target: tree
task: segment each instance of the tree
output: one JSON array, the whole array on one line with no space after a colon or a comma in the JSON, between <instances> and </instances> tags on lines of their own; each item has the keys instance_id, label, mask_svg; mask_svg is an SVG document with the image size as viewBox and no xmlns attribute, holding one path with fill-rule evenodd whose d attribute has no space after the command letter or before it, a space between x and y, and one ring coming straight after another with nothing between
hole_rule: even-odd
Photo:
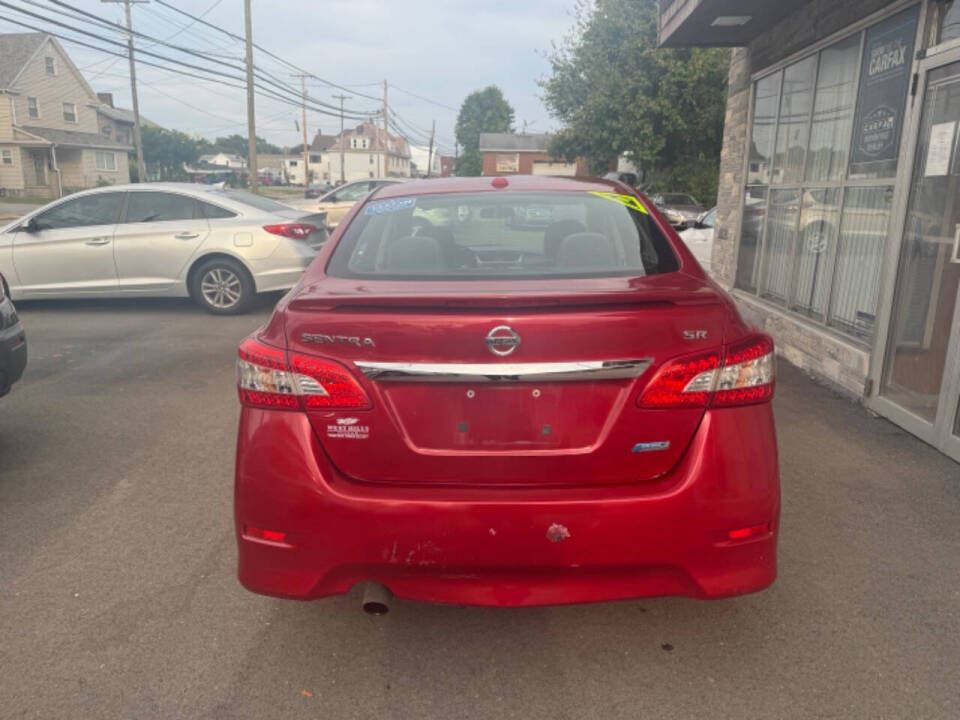
<instances>
[{"instance_id":1,"label":"tree","mask_svg":"<svg viewBox=\"0 0 960 720\"><path fill-rule=\"evenodd\" d=\"M167 180L186 180L187 176L182 165L195 163L200 154L197 142L182 132L151 125L143 125L141 133L143 144L144 161L148 169L148 174L152 179Z\"/></svg>"},{"instance_id":2,"label":"tree","mask_svg":"<svg viewBox=\"0 0 960 720\"><path fill-rule=\"evenodd\" d=\"M211 152L215 153L222 152L237 155L248 160L249 148L247 136L236 134L225 137L218 137L212 144ZM283 151L278 147L272 144L260 137L256 137L257 153L279 154Z\"/></svg>"},{"instance_id":3,"label":"tree","mask_svg":"<svg viewBox=\"0 0 960 720\"><path fill-rule=\"evenodd\" d=\"M716 197L725 110L729 52L722 49L661 49L657 47L657 0L579 0L573 31L550 55L551 75L541 83L547 108L564 126L553 139L553 152L569 159L584 155L595 173L605 172L611 160L625 153L636 163L645 181L663 190L687 190L711 205Z\"/></svg>"},{"instance_id":4,"label":"tree","mask_svg":"<svg viewBox=\"0 0 960 720\"><path fill-rule=\"evenodd\" d=\"M482 171L482 161L479 150L479 135L485 132L509 132L513 131L514 110L506 100L501 90L495 86L490 86L482 90L471 93L462 103L456 126L456 139L463 150L457 161L455 172L457 176L479 176Z\"/></svg>"}]
</instances>

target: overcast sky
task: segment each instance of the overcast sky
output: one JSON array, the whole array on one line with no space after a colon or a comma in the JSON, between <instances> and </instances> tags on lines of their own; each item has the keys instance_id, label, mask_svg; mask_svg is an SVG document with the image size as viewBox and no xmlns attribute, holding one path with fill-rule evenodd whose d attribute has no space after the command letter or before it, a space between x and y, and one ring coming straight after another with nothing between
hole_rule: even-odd
<instances>
[{"instance_id":1,"label":"overcast sky","mask_svg":"<svg viewBox=\"0 0 960 720\"><path fill-rule=\"evenodd\" d=\"M428 103L401 91L408 91L456 109L469 92L496 83L515 109L518 129L527 121L530 131L545 131L556 127L538 97L537 81L549 72L544 55L554 41L561 40L572 22L573 0L252 0L255 43L323 79L349 86L347 106L362 111L379 108L379 101L358 96L360 92L380 98L384 78L394 87L390 93L391 109L413 126L426 130L436 118L440 148L452 151L456 111ZM245 91L179 76L138 64L141 114L163 126L211 137L246 131ZM140 32L199 50L224 54L223 62L241 64L243 44L198 23L184 30L190 19L154 2L134 8L134 27ZM113 92L118 105L131 107L126 62L65 42L65 48L95 90ZM287 147L301 142L294 123L301 117L298 109L257 96L258 134ZM203 19L238 35L243 35L243 0L167 0L171 4L197 16L209 10ZM28 10L59 19L75 27L119 38L57 14L63 9L41 0L27 4L20 0L10 0ZM122 22L122 6L102 4L99 0L66 0L69 4L113 21ZM74 37L84 37L4 9L0 9L0 32L24 32L4 19L16 17ZM287 77L294 70L258 52L255 62L280 79L299 84L299 80ZM311 136L318 128L329 134L339 130L339 119L310 112L307 123ZM308 92L319 100L335 103L331 96L341 91L310 79ZM170 52L140 40L137 44L158 53Z\"/></svg>"}]
</instances>

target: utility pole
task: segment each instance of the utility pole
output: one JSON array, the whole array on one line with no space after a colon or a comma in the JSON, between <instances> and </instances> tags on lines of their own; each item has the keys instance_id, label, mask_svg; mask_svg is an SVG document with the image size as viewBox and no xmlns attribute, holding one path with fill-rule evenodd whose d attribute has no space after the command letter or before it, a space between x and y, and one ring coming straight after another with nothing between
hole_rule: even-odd
<instances>
[{"instance_id":1,"label":"utility pole","mask_svg":"<svg viewBox=\"0 0 960 720\"><path fill-rule=\"evenodd\" d=\"M309 164L309 150L307 142L308 138L306 109L307 93L306 84L306 79L313 76L308 73L291 73L291 77L298 78L301 80L302 101L302 120L301 124L302 134L302 146L304 169L304 184L305 188L309 188L310 183Z\"/></svg>"},{"instance_id":2,"label":"utility pole","mask_svg":"<svg viewBox=\"0 0 960 720\"><path fill-rule=\"evenodd\" d=\"M432 159L434 142L435 130L435 118L432 123L429 147L428 154L427 177L431 177L432 171Z\"/></svg>"},{"instance_id":3,"label":"utility pole","mask_svg":"<svg viewBox=\"0 0 960 720\"><path fill-rule=\"evenodd\" d=\"M339 99L340 103L340 134L338 142L340 143L341 184L345 183L345 169L344 124L344 101L347 100L352 99L352 96L346 96L342 94L332 96L335 99Z\"/></svg>"},{"instance_id":4,"label":"utility pole","mask_svg":"<svg viewBox=\"0 0 960 720\"><path fill-rule=\"evenodd\" d=\"M384 80L383 103L383 120L384 142L383 152L381 154L383 168L380 177L387 177L387 171L386 167L387 161L387 154L389 147L388 118L389 109L388 106L388 84L386 79Z\"/></svg>"},{"instance_id":5,"label":"utility pole","mask_svg":"<svg viewBox=\"0 0 960 720\"><path fill-rule=\"evenodd\" d=\"M310 183L309 160L309 149L307 143L308 137L306 111L307 92L305 83L307 78L313 76L307 73L295 73L290 76L301 79L302 99L302 120L301 124L303 143L302 147L304 168L304 184L305 188L309 188Z\"/></svg>"},{"instance_id":6,"label":"utility pole","mask_svg":"<svg viewBox=\"0 0 960 720\"><path fill-rule=\"evenodd\" d=\"M253 56L252 23L251 16L251 0L244 0L246 51L247 110L248 130L248 166L249 188L254 193L258 192L258 172L255 121L255 107L254 102L255 94Z\"/></svg>"},{"instance_id":7,"label":"utility pole","mask_svg":"<svg viewBox=\"0 0 960 720\"><path fill-rule=\"evenodd\" d=\"M134 116L134 141L136 149L138 174L138 182L146 182L146 173L143 150L135 67L134 46L132 27L131 4L146 4L150 0L101 0L101 2L115 4L120 3L124 4L126 25L128 32L128 54L132 101Z\"/></svg>"}]
</instances>

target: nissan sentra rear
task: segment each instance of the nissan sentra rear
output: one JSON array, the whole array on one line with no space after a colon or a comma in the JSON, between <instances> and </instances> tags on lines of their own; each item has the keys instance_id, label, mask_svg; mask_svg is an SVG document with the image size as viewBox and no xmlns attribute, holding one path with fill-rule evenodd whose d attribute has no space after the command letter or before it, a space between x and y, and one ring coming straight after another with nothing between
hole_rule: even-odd
<instances>
[{"instance_id":1,"label":"nissan sentra rear","mask_svg":"<svg viewBox=\"0 0 960 720\"><path fill-rule=\"evenodd\" d=\"M237 388L242 406L237 453L235 509L241 583L255 592L307 600L346 592L359 583L374 591L368 608L386 609L390 595L426 601L502 606L544 605L666 595L712 598L759 591L775 580L779 498L776 444L771 405L775 382L773 341L743 323L730 299L710 280L652 205L621 184L546 178L515 177L436 180L382 188L349 214L298 286L281 301L269 323L240 344Z\"/></svg>"}]
</instances>

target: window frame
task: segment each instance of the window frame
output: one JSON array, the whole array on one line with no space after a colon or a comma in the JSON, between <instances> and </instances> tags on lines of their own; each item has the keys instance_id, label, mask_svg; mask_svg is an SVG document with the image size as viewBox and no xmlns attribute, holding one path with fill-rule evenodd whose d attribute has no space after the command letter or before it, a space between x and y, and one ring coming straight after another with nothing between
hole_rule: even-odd
<instances>
[{"instance_id":1,"label":"window frame","mask_svg":"<svg viewBox=\"0 0 960 720\"><path fill-rule=\"evenodd\" d=\"M79 122L77 104L74 102L62 101L62 112L63 122L69 124L78 124ZM71 106L73 119L72 120L68 119L67 106Z\"/></svg>"},{"instance_id":2,"label":"window frame","mask_svg":"<svg viewBox=\"0 0 960 720\"><path fill-rule=\"evenodd\" d=\"M751 75L742 174L739 186L741 190L732 283L735 293L788 315L791 320L813 325L818 329L866 349L870 349L880 335L881 305L884 300L883 283L878 290L874 312L875 323L868 337L853 334L831 323L837 284L837 253L844 221L848 189L890 187L893 192L883 245L878 251L882 278L897 212L903 156L910 124L907 117L912 95L908 90L904 106L904 119L900 131L897 171L889 177L852 178L850 170L857 106L859 99L864 48L870 28L888 18L914 7L919 7L915 52L922 48L926 14L926 1L897 3L873 14ZM794 221L793 250L790 256L788 295L783 303L765 297L764 274L768 261L767 248L771 200L774 191L795 191L802 197L806 191L838 189L837 225L833 257L823 319L792 309L798 284L797 261L802 208ZM853 103L844 172L838 180L807 180L813 117L815 112L821 59L824 51L854 36L859 36ZM803 164L799 182L774 183L773 164L780 125L784 72L790 67L811 57L816 57ZM751 143L753 134L758 82L779 74L777 115L773 130L769 177L766 183L748 183ZM766 188L766 206L752 270L752 289L740 285L738 280L746 198L752 189ZM911 58L910 71L912 76L915 58Z\"/></svg>"},{"instance_id":3,"label":"window frame","mask_svg":"<svg viewBox=\"0 0 960 720\"><path fill-rule=\"evenodd\" d=\"M0 152L0 164L9 166L13 166L13 154L11 149L2 149Z\"/></svg>"},{"instance_id":4,"label":"window frame","mask_svg":"<svg viewBox=\"0 0 960 720\"><path fill-rule=\"evenodd\" d=\"M27 115L29 119L40 119L41 117L38 98L29 96L26 98L27 106ZM32 101L33 105L31 108L31 102Z\"/></svg>"},{"instance_id":5,"label":"window frame","mask_svg":"<svg viewBox=\"0 0 960 720\"><path fill-rule=\"evenodd\" d=\"M97 171L104 172L117 172L118 168L116 153L112 151L100 150L95 150L95 167ZM106 161L107 158L112 158L113 167L109 167ZM101 158L105 159L104 160L103 166L100 165Z\"/></svg>"},{"instance_id":6,"label":"window frame","mask_svg":"<svg viewBox=\"0 0 960 720\"><path fill-rule=\"evenodd\" d=\"M57 76L57 65L55 56L44 56L44 62L45 74L51 76Z\"/></svg>"}]
</instances>

